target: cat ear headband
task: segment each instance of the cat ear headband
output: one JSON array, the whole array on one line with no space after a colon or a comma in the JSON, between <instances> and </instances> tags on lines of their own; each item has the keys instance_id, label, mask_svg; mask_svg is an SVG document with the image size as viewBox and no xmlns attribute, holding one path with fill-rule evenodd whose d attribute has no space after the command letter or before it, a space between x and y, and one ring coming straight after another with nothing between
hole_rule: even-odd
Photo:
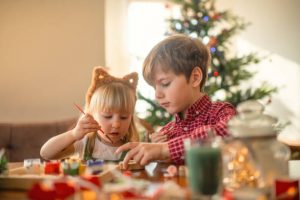
<instances>
[{"instance_id":1,"label":"cat ear headband","mask_svg":"<svg viewBox=\"0 0 300 200\"><path fill-rule=\"evenodd\" d=\"M123 78L120 78L112 76L107 72L105 68L101 67L95 67L93 71L93 74L91 84L87 92L86 97L86 105L87 107L90 103L91 98L96 89L105 84L109 84L115 82L119 82L124 84L128 86L135 92L136 92L137 85L138 81L138 74L135 72L133 72L124 76Z\"/></svg>"}]
</instances>

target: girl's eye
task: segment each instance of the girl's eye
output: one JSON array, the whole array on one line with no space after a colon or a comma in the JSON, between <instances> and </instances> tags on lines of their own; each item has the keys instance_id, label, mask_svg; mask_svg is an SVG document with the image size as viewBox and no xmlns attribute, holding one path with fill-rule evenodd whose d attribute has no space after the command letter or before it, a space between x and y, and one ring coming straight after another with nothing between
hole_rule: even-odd
<instances>
[{"instance_id":1,"label":"girl's eye","mask_svg":"<svg viewBox=\"0 0 300 200\"><path fill-rule=\"evenodd\" d=\"M121 118L120 116L121 120L125 120L128 119L128 116L121 116Z\"/></svg>"},{"instance_id":2,"label":"girl's eye","mask_svg":"<svg viewBox=\"0 0 300 200\"><path fill-rule=\"evenodd\" d=\"M111 119L113 117L110 115L103 115L103 117L107 119Z\"/></svg>"}]
</instances>

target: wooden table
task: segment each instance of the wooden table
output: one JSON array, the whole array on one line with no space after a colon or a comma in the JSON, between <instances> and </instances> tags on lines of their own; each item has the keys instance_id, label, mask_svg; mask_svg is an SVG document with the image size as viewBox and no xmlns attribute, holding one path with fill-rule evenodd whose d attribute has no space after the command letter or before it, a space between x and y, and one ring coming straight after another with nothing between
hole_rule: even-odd
<instances>
[{"instance_id":1,"label":"wooden table","mask_svg":"<svg viewBox=\"0 0 300 200\"><path fill-rule=\"evenodd\" d=\"M22 200L27 199L26 191L20 190L0 190L0 199L7 199ZM13 163L8 163L8 168L9 170L12 169L23 166L23 162L15 162Z\"/></svg>"},{"instance_id":2,"label":"wooden table","mask_svg":"<svg viewBox=\"0 0 300 200\"><path fill-rule=\"evenodd\" d=\"M188 187L187 186L187 181L186 177L182 177L176 176L172 178L165 178L164 175L168 166L168 164L159 163L155 169L151 171L147 170L142 170L132 171L132 176L135 178L139 179L143 179L156 183L162 183L167 180L171 180L175 182L180 186L184 188ZM0 190L0 199L12 199L16 200L21 199L26 199L27 191L21 190ZM18 163L9 163L9 166L8 164L9 169L13 169L19 167L23 165L24 164L20 162Z\"/></svg>"}]
</instances>

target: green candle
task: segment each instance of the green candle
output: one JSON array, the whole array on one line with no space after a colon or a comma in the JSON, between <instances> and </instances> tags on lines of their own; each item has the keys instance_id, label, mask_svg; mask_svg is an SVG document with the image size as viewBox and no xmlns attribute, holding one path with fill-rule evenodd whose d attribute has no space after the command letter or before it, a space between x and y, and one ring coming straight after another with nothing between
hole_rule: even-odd
<instances>
[{"instance_id":1,"label":"green candle","mask_svg":"<svg viewBox=\"0 0 300 200\"><path fill-rule=\"evenodd\" d=\"M222 172L222 163L221 152L220 148L216 148L204 146L200 147L193 147L186 151L186 163L188 167L188 171L189 175L188 177L189 185L194 193L206 195L212 195L217 193L219 186L221 182Z\"/></svg>"}]
</instances>

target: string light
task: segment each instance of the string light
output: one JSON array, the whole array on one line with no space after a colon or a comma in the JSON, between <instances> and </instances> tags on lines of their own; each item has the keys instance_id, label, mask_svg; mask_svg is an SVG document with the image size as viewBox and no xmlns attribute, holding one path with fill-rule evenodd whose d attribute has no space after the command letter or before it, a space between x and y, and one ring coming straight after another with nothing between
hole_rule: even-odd
<instances>
[{"instance_id":1,"label":"string light","mask_svg":"<svg viewBox=\"0 0 300 200\"><path fill-rule=\"evenodd\" d=\"M203 37L202 41L206 46L208 44L210 39L208 38L210 37L207 36Z\"/></svg>"},{"instance_id":2,"label":"string light","mask_svg":"<svg viewBox=\"0 0 300 200\"><path fill-rule=\"evenodd\" d=\"M233 152L234 150L228 150L233 154L229 162L226 164L227 168L227 174L223 181L227 187L234 189L237 189L243 187L257 187L261 184L260 180L261 176L261 174L256 168L251 161L251 159L247 148L241 147L240 148L235 150L235 155Z\"/></svg>"},{"instance_id":3,"label":"string light","mask_svg":"<svg viewBox=\"0 0 300 200\"><path fill-rule=\"evenodd\" d=\"M196 19L192 19L191 22L191 24L196 25L198 24L198 21Z\"/></svg>"},{"instance_id":4,"label":"string light","mask_svg":"<svg viewBox=\"0 0 300 200\"><path fill-rule=\"evenodd\" d=\"M177 23L176 22L175 27L177 30L181 30L182 29L182 25L179 23Z\"/></svg>"},{"instance_id":5,"label":"string light","mask_svg":"<svg viewBox=\"0 0 300 200\"><path fill-rule=\"evenodd\" d=\"M208 16L204 16L203 19L206 23L207 22L209 21L209 17Z\"/></svg>"},{"instance_id":6,"label":"string light","mask_svg":"<svg viewBox=\"0 0 300 200\"><path fill-rule=\"evenodd\" d=\"M216 50L216 48L215 47L211 47L210 49L213 54Z\"/></svg>"}]
</instances>

